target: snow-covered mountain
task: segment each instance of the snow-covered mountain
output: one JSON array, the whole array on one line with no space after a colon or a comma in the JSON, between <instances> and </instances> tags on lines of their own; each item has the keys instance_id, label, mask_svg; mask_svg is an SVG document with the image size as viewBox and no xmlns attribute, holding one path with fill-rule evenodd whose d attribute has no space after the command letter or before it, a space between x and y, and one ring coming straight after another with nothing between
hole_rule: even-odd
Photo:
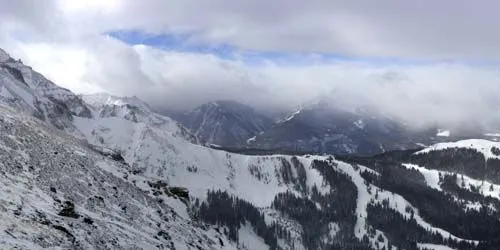
<instances>
[{"instance_id":1,"label":"snow-covered mountain","mask_svg":"<svg viewBox=\"0 0 500 250\"><path fill-rule=\"evenodd\" d=\"M248 140L263 131L270 127L273 123L271 119L257 112L249 106L233 101L216 101L204 104L189 112L179 115L177 118L198 137L207 143L226 146L238 146L245 145Z\"/></svg>"},{"instance_id":2,"label":"snow-covered mountain","mask_svg":"<svg viewBox=\"0 0 500 250\"><path fill-rule=\"evenodd\" d=\"M379 112L365 108L347 109L340 106L334 102L322 100L300 107L278 123L249 141L248 148L277 149L299 152L309 152L335 154L350 154L371 155L393 150L413 149L439 142L459 139L463 137L470 138L470 134L459 133L450 135L450 131L435 128L415 129L400 121L386 116Z\"/></svg>"},{"instance_id":3,"label":"snow-covered mountain","mask_svg":"<svg viewBox=\"0 0 500 250\"><path fill-rule=\"evenodd\" d=\"M386 115L369 107L358 106L354 108L323 96L313 101L306 103L276 122L247 106L231 101L218 101L205 104L190 112L180 114L170 112L173 116L202 140L210 144L214 147L239 152L303 152L321 154L349 154L372 155L394 150L414 149L440 142L452 141L475 138L498 140L498 133L485 133L479 125L472 123L460 125L453 129L447 129L436 125L428 127L415 128L402 121Z\"/></svg>"},{"instance_id":4,"label":"snow-covered mountain","mask_svg":"<svg viewBox=\"0 0 500 250\"><path fill-rule=\"evenodd\" d=\"M197 247L203 249L236 249L226 237L212 228L202 228L195 225L186 214L186 208L180 197L172 196L161 199L150 194L147 189L138 188L136 184L144 180L135 177L129 165L107 157L105 153L93 149L75 138L53 128L37 119L21 114L17 111L1 106L0 111L0 177L1 181L0 188L0 249L38 249L47 248L70 249L115 249L119 248L164 249Z\"/></svg>"},{"instance_id":5,"label":"snow-covered mountain","mask_svg":"<svg viewBox=\"0 0 500 250\"><path fill-rule=\"evenodd\" d=\"M84 95L80 95L85 102L87 104L94 107L111 106L122 106L129 105L144 110L151 110L151 107L145 102L134 96L132 97L119 97L115 96L105 93L97 93L99 94Z\"/></svg>"},{"instance_id":6,"label":"snow-covered mountain","mask_svg":"<svg viewBox=\"0 0 500 250\"><path fill-rule=\"evenodd\" d=\"M79 97L68 90L60 87L45 78L40 74L32 70L31 68L12 58L4 51L0 49L0 102L31 114L41 119L49 122L56 127L67 131L74 132L75 128L72 124L72 116L91 117L91 112Z\"/></svg>"},{"instance_id":7,"label":"snow-covered mountain","mask_svg":"<svg viewBox=\"0 0 500 250\"><path fill-rule=\"evenodd\" d=\"M23 86L23 80L2 67L0 85L12 95L0 102L0 176L0 218L6 223L0 223L0 245L4 248L34 249L48 247L87 249L91 248L190 249L477 249L498 249L500 228L500 143L478 140L435 145L421 151L397 151L371 157L342 156L244 155L209 148L199 144L196 138L171 119L155 113L143 102L134 98L121 98L103 95L59 98L41 94L32 85ZM50 104L59 103L62 111L58 113L31 105L39 98ZM27 67L0 54L0 59L13 65L14 69ZM52 84L53 93L59 94L65 91ZM19 98L27 92L32 98ZM65 120L64 127L55 121ZM49 82L41 76L40 82ZM36 73L27 71L23 76Z\"/></svg>"},{"instance_id":8,"label":"snow-covered mountain","mask_svg":"<svg viewBox=\"0 0 500 250\"><path fill-rule=\"evenodd\" d=\"M157 128L174 136L182 138L193 143L199 143L198 138L177 122L168 117L153 112L150 106L136 97L118 97L102 93L101 94L87 95L80 96L89 107L93 115L92 117L79 116L75 121L76 124L83 119L90 119L92 124L94 121L99 124L99 120L105 120L109 123L117 122L115 123L116 128L111 125L111 129L120 129L122 120L125 120L134 124L146 124L144 125Z\"/></svg>"}]
</instances>

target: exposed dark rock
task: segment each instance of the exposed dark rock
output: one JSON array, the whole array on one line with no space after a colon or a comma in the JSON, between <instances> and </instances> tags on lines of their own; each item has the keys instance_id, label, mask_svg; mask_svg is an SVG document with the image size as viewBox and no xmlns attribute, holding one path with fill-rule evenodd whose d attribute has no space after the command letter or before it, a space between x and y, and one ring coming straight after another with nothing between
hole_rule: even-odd
<instances>
[{"instance_id":1,"label":"exposed dark rock","mask_svg":"<svg viewBox=\"0 0 500 250\"><path fill-rule=\"evenodd\" d=\"M75 218L79 218L80 216L80 215L76 213L74 203L70 201L65 201L63 205L63 209L58 213L58 215L66 217Z\"/></svg>"}]
</instances>

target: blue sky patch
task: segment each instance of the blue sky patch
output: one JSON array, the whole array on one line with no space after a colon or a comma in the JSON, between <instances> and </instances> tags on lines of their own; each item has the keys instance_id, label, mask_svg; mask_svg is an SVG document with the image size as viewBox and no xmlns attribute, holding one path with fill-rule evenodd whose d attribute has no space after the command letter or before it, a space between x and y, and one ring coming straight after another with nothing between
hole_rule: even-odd
<instances>
[{"instance_id":1,"label":"blue sky patch","mask_svg":"<svg viewBox=\"0 0 500 250\"><path fill-rule=\"evenodd\" d=\"M223 59L232 60L239 60L251 65L258 65L269 61L281 65L296 65L343 62L366 63L375 66L400 65L421 65L441 63L445 62L450 63L461 63L471 65L489 65L488 63L480 62L439 61L423 60L415 60L386 57L356 57L330 53L297 53L274 51L263 51L245 50L239 49L229 44L214 44L195 42L193 38L194 34L188 33L151 34L136 30L122 30L105 33L130 45L145 45L171 51L206 54L211 54Z\"/></svg>"},{"instance_id":2,"label":"blue sky patch","mask_svg":"<svg viewBox=\"0 0 500 250\"><path fill-rule=\"evenodd\" d=\"M213 45L196 43L189 41L189 40L192 35L187 33L173 34L151 34L133 30L131 31L119 31L107 32L108 35L131 45L145 45L166 50L184 52L198 53L209 54L213 54L219 57L227 59L234 59L234 53L235 49L231 45L223 44Z\"/></svg>"}]
</instances>

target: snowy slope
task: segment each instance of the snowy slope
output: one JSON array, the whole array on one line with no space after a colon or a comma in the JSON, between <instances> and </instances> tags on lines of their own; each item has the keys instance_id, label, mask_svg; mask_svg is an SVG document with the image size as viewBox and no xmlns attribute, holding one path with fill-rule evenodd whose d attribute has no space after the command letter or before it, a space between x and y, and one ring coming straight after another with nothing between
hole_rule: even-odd
<instances>
[{"instance_id":1,"label":"snowy slope","mask_svg":"<svg viewBox=\"0 0 500 250\"><path fill-rule=\"evenodd\" d=\"M417 152L417 154L424 153L432 151L437 151L445 149L454 148L466 148L475 150L483 154L486 159L500 159L500 154L495 154L493 149L500 149L500 143L492 141L480 139L471 139L467 140L463 140L455 142L440 143L436 144Z\"/></svg>"},{"instance_id":2,"label":"snowy slope","mask_svg":"<svg viewBox=\"0 0 500 250\"><path fill-rule=\"evenodd\" d=\"M235 249L228 240L211 228L202 229L194 226L191 221L179 216L167 202L160 202L132 184L123 176L129 171L128 166L121 164L93 151L79 141L52 128L33 118L21 115L10 109L0 107L0 177L2 181L0 186L0 245L2 249L12 248L23 249L59 248L66 249L138 248L145 249L174 247L178 249L188 249L195 247L206 249Z\"/></svg>"},{"instance_id":3,"label":"snowy slope","mask_svg":"<svg viewBox=\"0 0 500 250\"><path fill-rule=\"evenodd\" d=\"M91 143L121 152L126 161L147 177L164 179L172 185L181 186L188 188L192 196L203 199L207 190L214 189L226 190L235 195L249 201L258 206L269 206L277 193L286 191L288 187L275 174L276 168L281 167L282 160L290 161L291 156L253 156L241 155L215 150L188 142L172 135L164 130L146 126L145 124L129 122L114 118L93 119L77 118L75 124ZM311 169L309 187L315 185L322 190L322 178ZM309 158L299 158L305 166L310 166L314 157ZM259 180L256 175L250 172L255 169L264 177Z\"/></svg>"},{"instance_id":4,"label":"snowy slope","mask_svg":"<svg viewBox=\"0 0 500 250\"><path fill-rule=\"evenodd\" d=\"M85 118L93 120L111 120L115 119L117 124L115 126L110 125L112 129L119 129L122 119L126 123L130 122L135 123L139 123L167 132L173 136L180 137L190 142L198 143L198 139L185 128L177 122L168 117L160 115L152 111L149 105L136 97L118 97L101 93L102 94L88 95L82 95L81 97L89 107L93 114L92 117L81 116L76 119ZM85 130L85 126L80 128Z\"/></svg>"},{"instance_id":5,"label":"snowy slope","mask_svg":"<svg viewBox=\"0 0 500 250\"><path fill-rule=\"evenodd\" d=\"M267 250L270 248L265 243L259 236L255 234L254 230L251 225L247 224L240 228L239 233L238 231L240 241L239 246L241 249L256 250Z\"/></svg>"},{"instance_id":6,"label":"snowy slope","mask_svg":"<svg viewBox=\"0 0 500 250\"><path fill-rule=\"evenodd\" d=\"M224 190L235 196L248 201L258 207L264 208L269 207L277 194L289 191L301 195L294 185L285 183L282 177L278 174L282 165L282 160L292 162L292 156L279 155L265 156L255 156L241 155L214 150L198 145L192 144L156 129L146 127L140 124L128 123L125 127L123 121L119 129L114 127L117 121L102 119L96 124L87 119L77 119L76 124L87 137L89 141L122 152L125 159L132 166L136 166L141 173L148 178L157 178L166 179L169 184L188 188L193 197L204 200L207 190ZM344 172L350 176L358 189L358 201L356 213L358 217L354 234L361 240L367 233L369 226L365 220L367 216L366 207L369 203L381 203L385 199L390 199L389 205L410 219L410 214L404 207L410 207L416 212L415 217L419 225L431 232L436 232L447 238L463 240L447 232L428 223L418 215L418 210L402 197L387 191L380 190L376 199L374 193L368 193L368 188L360 174L360 170L370 170L358 165L359 171L354 166L338 161L334 161L336 171ZM307 175L307 186L310 191L314 186L324 193L330 192L330 187L325 182L324 177L312 167L312 160L328 160L323 156L296 157L305 167ZM370 238L371 245L375 247L379 237L385 237L383 232L377 230L376 235ZM429 176L429 184L435 187L435 180ZM374 185L371 189L378 189Z\"/></svg>"},{"instance_id":7,"label":"snowy slope","mask_svg":"<svg viewBox=\"0 0 500 250\"><path fill-rule=\"evenodd\" d=\"M500 200L500 185L489 182L485 180L480 180L469 177L465 175L460 175L460 178L457 179L457 185L464 187L464 189L471 190L471 186L477 189L479 194L485 197L492 197ZM428 185L432 188L442 191L440 179L440 176L443 176L447 174L450 175L454 174L453 172L445 171L441 171L427 168L412 164L403 164L403 166L407 168L414 169L422 173Z\"/></svg>"}]
</instances>

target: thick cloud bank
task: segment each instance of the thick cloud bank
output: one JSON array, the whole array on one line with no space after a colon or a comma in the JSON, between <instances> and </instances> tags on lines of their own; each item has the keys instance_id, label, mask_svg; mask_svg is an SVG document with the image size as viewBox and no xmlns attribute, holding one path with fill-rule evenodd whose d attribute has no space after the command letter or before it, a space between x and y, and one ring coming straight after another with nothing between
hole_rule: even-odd
<instances>
[{"instance_id":1,"label":"thick cloud bank","mask_svg":"<svg viewBox=\"0 0 500 250\"><path fill-rule=\"evenodd\" d=\"M187 110L206 102L221 99L233 99L264 110L287 110L320 96L327 96L346 107L369 105L389 115L402 118L413 124L432 123L460 124L468 122L489 122L498 120L500 80L496 62L500 57L500 36L492 27L500 21L497 1L441 1L437 3L428 1L406 2L387 0L371 4L364 1L244 1L237 3L233 1L172 1L78 0L70 1L0 0L0 46L40 71L59 84L77 92L88 93L105 91L118 95L136 95L160 109ZM129 45L105 34L116 30L137 30L147 33L189 34L184 42L204 45L227 44L234 48L230 59L210 53L160 49L141 45ZM247 60L250 52L263 53L268 51L296 55L287 61L259 55L257 61ZM342 55L334 58L324 57L325 53Z\"/></svg>"}]
</instances>

